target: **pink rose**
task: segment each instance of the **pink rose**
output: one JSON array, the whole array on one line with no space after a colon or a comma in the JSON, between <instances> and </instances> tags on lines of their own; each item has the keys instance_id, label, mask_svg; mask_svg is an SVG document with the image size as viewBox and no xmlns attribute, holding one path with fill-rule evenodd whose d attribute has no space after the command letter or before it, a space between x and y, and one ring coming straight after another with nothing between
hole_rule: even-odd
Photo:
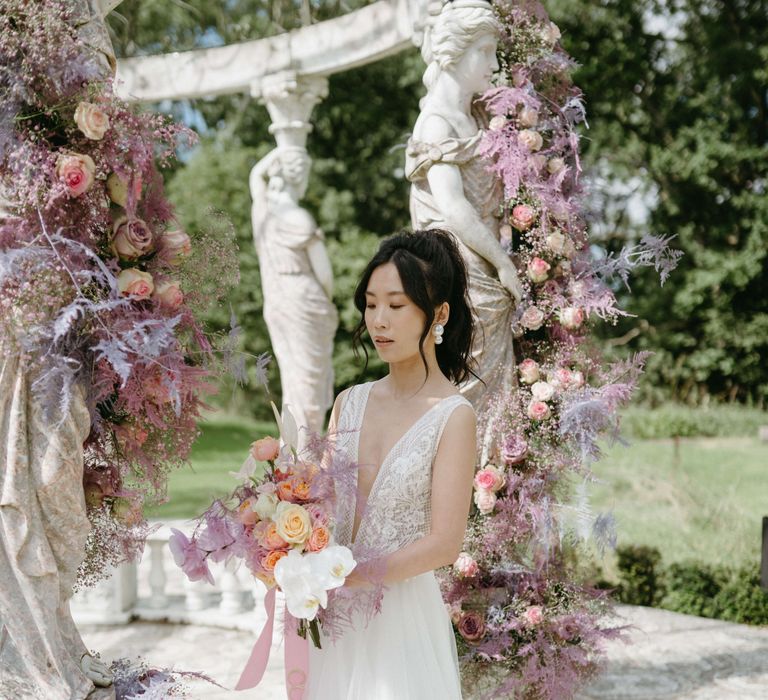
<instances>
[{"instance_id":1,"label":"pink rose","mask_svg":"<svg viewBox=\"0 0 768 700\"><path fill-rule=\"evenodd\" d=\"M489 126L489 130L494 131L499 131L503 129L507 122L507 119L503 116L498 115L493 117L490 121Z\"/></svg>"},{"instance_id":2,"label":"pink rose","mask_svg":"<svg viewBox=\"0 0 768 700\"><path fill-rule=\"evenodd\" d=\"M112 201L122 207L126 207L128 199L128 182L115 172L108 176L106 183L107 191L108 195ZM140 173L137 172L132 174L131 180L133 188L132 192L134 201L138 201L141 197L142 185L142 178Z\"/></svg>"},{"instance_id":3,"label":"pink rose","mask_svg":"<svg viewBox=\"0 0 768 700\"><path fill-rule=\"evenodd\" d=\"M267 436L256 441L251 444L250 451L251 455L258 461L273 461L278 457L280 445L279 440L271 436Z\"/></svg>"},{"instance_id":4,"label":"pink rose","mask_svg":"<svg viewBox=\"0 0 768 700\"><path fill-rule=\"evenodd\" d=\"M518 133L518 142L527 149L532 152L542 149L543 141L541 134L535 130L525 129Z\"/></svg>"},{"instance_id":5,"label":"pink rose","mask_svg":"<svg viewBox=\"0 0 768 700\"><path fill-rule=\"evenodd\" d=\"M511 224L520 231L526 231L531 227L535 220L535 212L533 208L525 204L519 204L512 208L512 215Z\"/></svg>"},{"instance_id":6,"label":"pink rose","mask_svg":"<svg viewBox=\"0 0 768 700\"><path fill-rule=\"evenodd\" d=\"M526 359L518 365L518 370L522 381L527 384L532 384L538 380L540 375L538 363L529 358Z\"/></svg>"},{"instance_id":7,"label":"pink rose","mask_svg":"<svg viewBox=\"0 0 768 700\"><path fill-rule=\"evenodd\" d=\"M555 388L547 382L543 381L538 381L532 385L531 390L534 401L539 402L548 401L554 396Z\"/></svg>"},{"instance_id":8,"label":"pink rose","mask_svg":"<svg viewBox=\"0 0 768 700\"><path fill-rule=\"evenodd\" d=\"M163 254L169 263L173 265L179 264L183 258L188 257L191 253L191 242L189 236L183 230L177 229L166 232L162 237L161 246Z\"/></svg>"},{"instance_id":9,"label":"pink rose","mask_svg":"<svg viewBox=\"0 0 768 700\"><path fill-rule=\"evenodd\" d=\"M521 325L528 330L536 330L541 327L545 319L544 311L535 306L529 306L522 315L521 320Z\"/></svg>"},{"instance_id":10,"label":"pink rose","mask_svg":"<svg viewBox=\"0 0 768 700\"><path fill-rule=\"evenodd\" d=\"M125 260L133 260L149 253L153 247L153 236L145 222L140 219L129 219L124 215L115 221L113 225L113 235L111 243L111 250L118 257Z\"/></svg>"},{"instance_id":11,"label":"pink rose","mask_svg":"<svg viewBox=\"0 0 768 700\"><path fill-rule=\"evenodd\" d=\"M549 381L556 387L563 390L568 389L571 385L573 380L571 371L567 368L561 367L554 370L551 374Z\"/></svg>"},{"instance_id":12,"label":"pink rose","mask_svg":"<svg viewBox=\"0 0 768 700\"><path fill-rule=\"evenodd\" d=\"M182 305L184 298L183 294L180 289L178 283L173 281L166 281L157 285L152 297L159 305L171 309L177 309Z\"/></svg>"},{"instance_id":13,"label":"pink rose","mask_svg":"<svg viewBox=\"0 0 768 700\"><path fill-rule=\"evenodd\" d=\"M479 613L472 611L467 611L462 614L457 625L459 632L464 639L471 644L479 642L483 637L485 633L485 623L483 618Z\"/></svg>"},{"instance_id":14,"label":"pink rose","mask_svg":"<svg viewBox=\"0 0 768 700\"><path fill-rule=\"evenodd\" d=\"M496 494L492 491L485 489L476 489L474 496L474 502L480 512L486 515L492 512L495 506L497 499Z\"/></svg>"},{"instance_id":15,"label":"pink rose","mask_svg":"<svg viewBox=\"0 0 768 700\"><path fill-rule=\"evenodd\" d=\"M101 140L109 126L109 119L106 113L97 106L91 103L84 102L80 102L77 107L74 114L74 120L80 130L88 139L95 140Z\"/></svg>"},{"instance_id":16,"label":"pink rose","mask_svg":"<svg viewBox=\"0 0 768 700\"><path fill-rule=\"evenodd\" d=\"M488 466L477 472L474 479L474 484L477 489L486 489L494 492L500 490L505 485L505 476L496 467Z\"/></svg>"},{"instance_id":17,"label":"pink rose","mask_svg":"<svg viewBox=\"0 0 768 700\"><path fill-rule=\"evenodd\" d=\"M546 261L539 257L535 257L528 263L527 270L527 275L532 282L537 283L543 282L547 279L549 270L552 268Z\"/></svg>"},{"instance_id":18,"label":"pink rose","mask_svg":"<svg viewBox=\"0 0 768 700\"><path fill-rule=\"evenodd\" d=\"M549 173L555 175L561 172L566 166L564 159L560 157L556 157L550 159L547 164L547 169Z\"/></svg>"},{"instance_id":19,"label":"pink rose","mask_svg":"<svg viewBox=\"0 0 768 700\"><path fill-rule=\"evenodd\" d=\"M479 571L479 567L475 560L467 552L461 552L453 565L454 569L463 577L474 577Z\"/></svg>"},{"instance_id":20,"label":"pink rose","mask_svg":"<svg viewBox=\"0 0 768 700\"><path fill-rule=\"evenodd\" d=\"M60 155L57 160L55 169L57 177L64 183L70 196L77 197L89 190L93 183L95 174L95 163L89 155L73 154Z\"/></svg>"},{"instance_id":21,"label":"pink rose","mask_svg":"<svg viewBox=\"0 0 768 700\"><path fill-rule=\"evenodd\" d=\"M519 435L511 434L505 438L502 448L502 458L506 464L510 466L518 464L525 460L528 454L528 442Z\"/></svg>"},{"instance_id":22,"label":"pink rose","mask_svg":"<svg viewBox=\"0 0 768 700\"><path fill-rule=\"evenodd\" d=\"M579 307L566 307L560 310L559 317L560 323L566 328L571 330L579 328L582 324L584 322L585 316L583 309Z\"/></svg>"},{"instance_id":23,"label":"pink rose","mask_svg":"<svg viewBox=\"0 0 768 700\"><path fill-rule=\"evenodd\" d=\"M130 268L121 271L117 279L119 292L124 296L132 296L138 299L145 299L150 297L154 289L153 279L151 274L144 272L134 268Z\"/></svg>"},{"instance_id":24,"label":"pink rose","mask_svg":"<svg viewBox=\"0 0 768 700\"><path fill-rule=\"evenodd\" d=\"M525 128L532 128L537 126L539 118L539 115L537 111L531 107L525 106L520 111L518 118L520 125Z\"/></svg>"},{"instance_id":25,"label":"pink rose","mask_svg":"<svg viewBox=\"0 0 768 700\"><path fill-rule=\"evenodd\" d=\"M286 548L289 544L279 535L275 522L271 520L259 522L254 528L252 535L261 546L269 550Z\"/></svg>"},{"instance_id":26,"label":"pink rose","mask_svg":"<svg viewBox=\"0 0 768 700\"><path fill-rule=\"evenodd\" d=\"M546 237L545 242L548 249L554 253L560 255L564 253L566 240L565 236L559 230L551 233Z\"/></svg>"},{"instance_id":27,"label":"pink rose","mask_svg":"<svg viewBox=\"0 0 768 700\"><path fill-rule=\"evenodd\" d=\"M528 626L535 626L541 623L543 619L543 612L541 606L535 605L536 606L531 606L522 614L522 618Z\"/></svg>"},{"instance_id":28,"label":"pink rose","mask_svg":"<svg viewBox=\"0 0 768 700\"><path fill-rule=\"evenodd\" d=\"M547 419L551 414L548 404L542 401L533 400L528 404L527 413L528 417L534 420L539 421Z\"/></svg>"},{"instance_id":29,"label":"pink rose","mask_svg":"<svg viewBox=\"0 0 768 700\"><path fill-rule=\"evenodd\" d=\"M571 386L577 389L583 387L585 383L585 379L583 374L580 370L576 370L571 373Z\"/></svg>"}]
</instances>

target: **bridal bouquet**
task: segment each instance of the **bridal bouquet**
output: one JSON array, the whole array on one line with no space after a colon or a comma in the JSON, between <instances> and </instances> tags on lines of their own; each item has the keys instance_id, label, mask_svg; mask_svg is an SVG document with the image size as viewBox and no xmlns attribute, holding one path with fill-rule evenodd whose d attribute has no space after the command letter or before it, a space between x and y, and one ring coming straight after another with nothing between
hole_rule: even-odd
<instances>
[{"instance_id":1,"label":"bridal bouquet","mask_svg":"<svg viewBox=\"0 0 768 700\"><path fill-rule=\"evenodd\" d=\"M284 594L288 612L298 620L298 634L305 638L308 630L315 646L321 647L317 615L320 607L325 608L328 601L328 592L343 585L346 577L356 565L349 548L333 544L333 483L331 477L317 464L299 457L290 436L295 433L295 425L288 412L282 422L273 403L273 408L286 446L281 448L277 438L265 437L253 443L248 458L237 476L242 481L228 499L215 501L200 517L191 539L174 529L170 544L176 562L191 580L214 581L206 560L217 562L238 559L269 589L279 588Z\"/></svg>"}]
</instances>

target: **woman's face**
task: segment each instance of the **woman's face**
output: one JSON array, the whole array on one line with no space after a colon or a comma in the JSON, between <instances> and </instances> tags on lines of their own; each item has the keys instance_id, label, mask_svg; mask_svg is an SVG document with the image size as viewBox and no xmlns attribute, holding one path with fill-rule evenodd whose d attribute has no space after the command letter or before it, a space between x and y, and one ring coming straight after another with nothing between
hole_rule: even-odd
<instances>
[{"instance_id":1,"label":"woman's face","mask_svg":"<svg viewBox=\"0 0 768 700\"><path fill-rule=\"evenodd\" d=\"M390 262L381 265L374 270L369 280L366 292L366 307L364 317L367 330L381 359L388 363L399 362L419 355L419 341L427 321L424 312L404 293L401 279L395 263ZM428 335L424 345L426 349L432 337Z\"/></svg>"},{"instance_id":2,"label":"woman's face","mask_svg":"<svg viewBox=\"0 0 768 700\"><path fill-rule=\"evenodd\" d=\"M458 79L463 86L474 94L484 92L490 87L493 74L500 69L496 55L497 43L497 38L489 33L480 37L467 48L461 58L456 64L455 72Z\"/></svg>"}]
</instances>

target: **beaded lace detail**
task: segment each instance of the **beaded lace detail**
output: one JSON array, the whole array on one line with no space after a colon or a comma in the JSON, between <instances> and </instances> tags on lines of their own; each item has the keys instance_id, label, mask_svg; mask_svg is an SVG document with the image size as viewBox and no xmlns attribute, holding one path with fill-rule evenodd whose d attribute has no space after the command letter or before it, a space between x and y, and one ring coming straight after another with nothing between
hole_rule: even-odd
<instances>
[{"instance_id":1,"label":"beaded lace detail","mask_svg":"<svg viewBox=\"0 0 768 700\"><path fill-rule=\"evenodd\" d=\"M432 467L442 432L453 410L460 405L472 406L467 399L457 394L443 399L425 412L406 432L393 447L380 466L359 524L355 542L351 542L356 504L354 494L345 500L337 523L336 538L337 543L356 548L374 549L381 553L388 553L405 546L429 533L431 524L431 487ZM373 382L354 386L348 394L342 407L338 427L341 438L336 447L346 450L349 458L357 462L359 436L366 404ZM356 490L358 474L355 470L354 481Z\"/></svg>"}]
</instances>

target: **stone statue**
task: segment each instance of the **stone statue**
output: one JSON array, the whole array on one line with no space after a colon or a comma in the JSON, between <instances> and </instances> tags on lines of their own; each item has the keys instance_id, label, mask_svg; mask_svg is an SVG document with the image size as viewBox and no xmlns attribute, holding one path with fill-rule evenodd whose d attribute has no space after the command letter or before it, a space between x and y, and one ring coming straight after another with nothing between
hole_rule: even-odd
<instances>
[{"instance_id":1,"label":"stone statue","mask_svg":"<svg viewBox=\"0 0 768 700\"><path fill-rule=\"evenodd\" d=\"M254 240L259 261L264 302L264 316L280 371L283 405L288 406L298 425L318 433L323 429L325 413L333 403L333 341L338 323L338 313L332 301L333 275L322 232L311 216L299 203L306 191L310 161L305 149L301 147L280 146L272 151L253 167L250 177L250 187L253 200L252 217ZM306 444L307 431L300 431L299 450Z\"/></svg>"},{"instance_id":2,"label":"stone statue","mask_svg":"<svg viewBox=\"0 0 768 700\"><path fill-rule=\"evenodd\" d=\"M72 397L69 413L63 421L52 422L31 387L39 370L17 354L0 354L0 698L71 700L114 698L111 675L105 663L90 655L72 620L69 605L90 528L83 489L83 444L90 431L90 418L83 392ZM102 17L119 2L112 0L81 0L73 4L73 21L83 42L97 52L105 73L113 71L115 59ZM13 204L0 196L0 217L13 217Z\"/></svg>"},{"instance_id":3,"label":"stone statue","mask_svg":"<svg viewBox=\"0 0 768 700\"><path fill-rule=\"evenodd\" d=\"M476 153L488 120L475 99L490 87L492 74L498 70L496 50L500 27L488 2L481 0L457 0L445 4L426 32L421 50L427 67L423 80L428 91L420 105L421 110L406 150L406 177L411 181L410 208L413 229L443 228L456 234L469 272L470 293L478 323L478 337L472 352L477 364L476 371L486 385L471 377L460 389L478 411L495 392L509 390L515 386L516 374L511 323L515 305L520 300L521 288L515 266L499 240L500 217L503 193L500 183L487 170L487 165Z\"/></svg>"}]
</instances>

